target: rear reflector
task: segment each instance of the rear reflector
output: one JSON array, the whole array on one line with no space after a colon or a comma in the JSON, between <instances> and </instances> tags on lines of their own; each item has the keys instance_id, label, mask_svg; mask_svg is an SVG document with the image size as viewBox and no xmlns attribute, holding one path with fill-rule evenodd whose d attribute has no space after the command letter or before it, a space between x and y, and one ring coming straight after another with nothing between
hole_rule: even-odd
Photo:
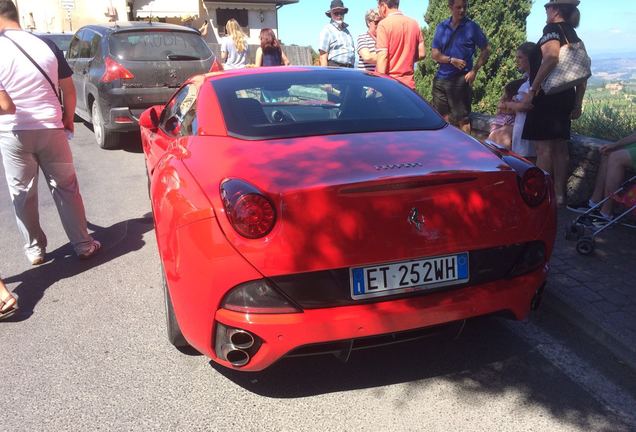
<instances>
[{"instance_id":1,"label":"rear reflector","mask_svg":"<svg viewBox=\"0 0 636 432\"><path fill-rule=\"evenodd\" d=\"M105 57L104 60L105 65L105 69L104 73L99 81L106 83L121 79L127 80L128 79L133 79L134 75L123 66L110 57Z\"/></svg>"},{"instance_id":2,"label":"rear reflector","mask_svg":"<svg viewBox=\"0 0 636 432\"><path fill-rule=\"evenodd\" d=\"M115 123L128 124L135 122L131 119L131 118L123 116L119 116L114 118Z\"/></svg>"}]
</instances>

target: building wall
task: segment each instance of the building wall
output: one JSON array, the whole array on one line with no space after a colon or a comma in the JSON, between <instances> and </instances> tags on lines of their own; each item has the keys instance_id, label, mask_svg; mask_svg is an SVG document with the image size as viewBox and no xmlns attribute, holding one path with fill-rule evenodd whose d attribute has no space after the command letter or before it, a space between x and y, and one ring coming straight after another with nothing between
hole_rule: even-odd
<instances>
[{"instance_id":1,"label":"building wall","mask_svg":"<svg viewBox=\"0 0 636 432\"><path fill-rule=\"evenodd\" d=\"M108 22L110 17L106 15L111 6L117 13L120 21L127 21L127 0L74 0L74 7L69 13L61 7L61 0L14 0L18 8L21 26L25 29L30 29L43 32L73 32L82 26L89 24Z\"/></svg>"}]
</instances>

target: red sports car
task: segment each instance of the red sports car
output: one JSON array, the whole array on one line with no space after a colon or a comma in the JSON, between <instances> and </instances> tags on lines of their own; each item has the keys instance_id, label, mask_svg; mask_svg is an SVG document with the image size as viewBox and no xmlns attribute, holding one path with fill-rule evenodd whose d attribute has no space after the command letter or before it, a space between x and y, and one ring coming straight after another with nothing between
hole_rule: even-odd
<instances>
[{"instance_id":1,"label":"red sports car","mask_svg":"<svg viewBox=\"0 0 636 432\"><path fill-rule=\"evenodd\" d=\"M435 326L500 311L522 320L538 302L545 283L556 230L556 214L550 178L544 172L514 154L488 144L483 144L447 124L419 95L392 79L358 70L292 67L288 68L257 68L194 76L179 89L165 107L156 106L144 112L140 121L158 244L164 279L169 340L176 346L191 346L227 367L245 371L260 371L283 357L328 352L349 356L350 350L410 338Z\"/></svg>"}]
</instances>

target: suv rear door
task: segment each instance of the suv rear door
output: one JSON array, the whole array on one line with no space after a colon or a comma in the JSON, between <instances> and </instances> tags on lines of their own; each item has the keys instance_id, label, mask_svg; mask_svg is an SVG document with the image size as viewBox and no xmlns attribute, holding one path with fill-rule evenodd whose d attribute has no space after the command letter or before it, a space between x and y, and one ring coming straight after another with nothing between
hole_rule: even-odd
<instances>
[{"instance_id":1,"label":"suv rear door","mask_svg":"<svg viewBox=\"0 0 636 432\"><path fill-rule=\"evenodd\" d=\"M213 61L214 55L203 39L197 32L149 28L114 32L109 37L109 49L111 57L133 75L132 79L121 80L122 88L127 89L128 100L122 105L130 107L133 112L142 110L153 105L165 103L179 86L191 76L209 71Z\"/></svg>"}]
</instances>

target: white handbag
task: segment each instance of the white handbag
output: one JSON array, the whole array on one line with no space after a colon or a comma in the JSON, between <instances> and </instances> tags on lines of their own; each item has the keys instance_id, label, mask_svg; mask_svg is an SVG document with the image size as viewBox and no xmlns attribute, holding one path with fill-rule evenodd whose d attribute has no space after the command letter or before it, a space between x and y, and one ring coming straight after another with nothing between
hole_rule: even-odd
<instances>
[{"instance_id":1,"label":"white handbag","mask_svg":"<svg viewBox=\"0 0 636 432\"><path fill-rule=\"evenodd\" d=\"M544 81L542 85L545 94L555 94L576 86L586 81L592 75L591 70L591 60L587 53L583 41L570 43L564 33L566 44L561 47L559 53L559 60L557 65Z\"/></svg>"}]
</instances>

